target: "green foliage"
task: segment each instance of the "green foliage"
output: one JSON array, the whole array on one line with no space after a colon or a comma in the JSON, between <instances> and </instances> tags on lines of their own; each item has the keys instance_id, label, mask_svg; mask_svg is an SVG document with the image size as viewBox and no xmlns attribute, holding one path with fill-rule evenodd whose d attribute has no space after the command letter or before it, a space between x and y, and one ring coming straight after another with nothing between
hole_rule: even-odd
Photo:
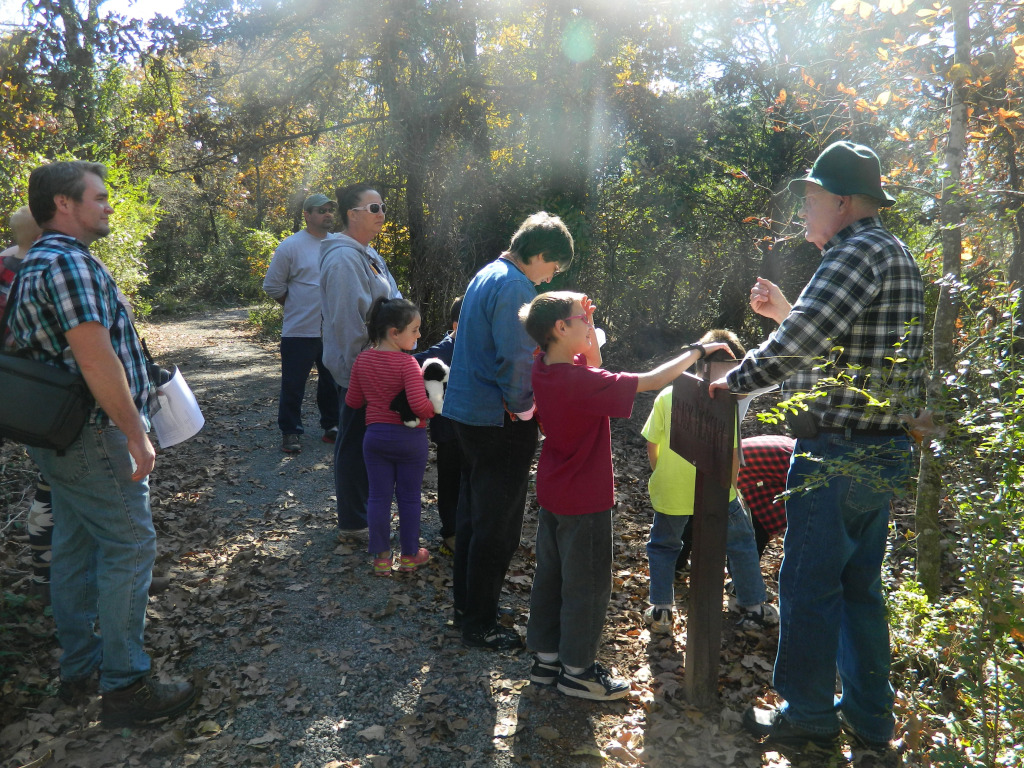
<instances>
[{"instance_id":1,"label":"green foliage","mask_svg":"<svg viewBox=\"0 0 1024 768\"><path fill-rule=\"evenodd\" d=\"M277 301L264 301L250 308L248 315L248 320L257 330L260 336L269 339L276 339L280 337L283 321L283 307Z\"/></svg>"},{"instance_id":2,"label":"green foliage","mask_svg":"<svg viewBox=\"0 0 1024 768\"><path fill-rule=\"evenodd\" d=\"M144 253L160 218L159 203L151 199L148 188L148 179L135 180L123 165L115 160L107 164L108 171L107 184L114 213L110 220L110 235L95 241L90 250L107 265L122 291L130 300L137 314L147 315L151 308L140 292L149 281L148 267L144 259Z\"/></svg>"},{"instance_id":3,"label":"green foliage","mask_svg":"<svg viewBox=\"0 0 1024 768\"><path fill-rule=\"evenodd\" d=\"M289 234L285 233L276 234L262 230L250 229L242 239L242 244L250 270L252 278L258 281L261 286L274 252L279 244Z\"/></svg>"},{"instance_id":4,"label":"green foliage","mask_svg":"<svg viewBox=\"0 0 1024 768\"><path fill-rule=\"evenodd\" d=\"M963 305L962 350L955 370L945 378L945 435L935 442L936 453L943 459L948 506L955 523L944 570L955 575L937 604L923 604L920 593L907 584L896 594L893 613L896 657L909 712L914 712L920 733L908 735L939 746L929 754L935 766L975 766L1019 765L1024 703L1024 416L1018 406L1024 396L1024 343L1022 339L1021 292L989 279L976 285L950 284Z\"/></svg>"},{"instance_id":5,"label":"green foliage","mask_svg":"<svg viewBox=\"0 0 1024 768\"><path fill-rule=\"evenodd\" d=\"M281 236L246 228L236 219L226 216L216 216L211 223L218 233L217 240L204 246L187 236L177 241L164 240L160 245L161 253L168 257L163 267L169 270L164 285L154 291L152 301L156 311L170 312L193 306L215 303L235 303L239 301L256 301L265 297L262 288L263 273L259 271L264 262L269 263L269 257Z\"/></svg>"}]
</instances>

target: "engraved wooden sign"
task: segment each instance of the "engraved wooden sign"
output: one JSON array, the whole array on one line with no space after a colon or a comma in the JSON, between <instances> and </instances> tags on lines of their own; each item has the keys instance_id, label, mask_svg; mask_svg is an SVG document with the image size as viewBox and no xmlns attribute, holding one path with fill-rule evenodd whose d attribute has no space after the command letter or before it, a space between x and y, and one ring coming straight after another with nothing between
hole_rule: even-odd
<instances>
[{"instance_id":1,"label":"engraved wooden sign","mask_svg":"<svg viewBox=\"0 0 1024 768\"><path fill-rule=\"evenodd\" d=\"M708 382L718 377L735 365L734 359L702 366L699 373L712 378L702 378L685 373L673 383L670 448L696 467L696 475L690 581L685 662L685 690L687 698L694 706L706 708L716 703L721 649L722 601L728 520L729 490L733 480L733 466L737 443L736 398L721 391L714 399L708 395Z\"/></svg>"}]
</instances>

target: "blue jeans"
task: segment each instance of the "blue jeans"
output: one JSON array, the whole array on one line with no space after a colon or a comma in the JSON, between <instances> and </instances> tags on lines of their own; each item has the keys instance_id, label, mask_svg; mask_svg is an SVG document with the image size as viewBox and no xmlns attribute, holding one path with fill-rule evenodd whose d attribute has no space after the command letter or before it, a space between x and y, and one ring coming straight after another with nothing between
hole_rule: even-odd
<instances>
[{"instance_id":1,"label":"blue jeans","mask_svg":"<svg viewBox=\"0 0 1024 768\"><path fill-rule=\"evenodd\" d=\"M774 672L774 687L785 700L782 710L793 723L811 732L829 736L839 731L837 710L841 710L858 735L880 743L892 738L894 693L889 681L890 659L889 630L880 572L887 541L890 502L896 489L903 488L910 476L910 446L906 437L874 437L824 433L812 439L798 439L786 486L794 489L838 466L835 462L854 462L860 470L855 477L842 475L828 478L825 484L805 494L796 494L786 501L788 526L784 541L784 555L779 578L780 600L780 637ZM837 668L842 682L842 697L834 699ZM807 453L824 463L799 456Z\"/></svg>"},{"instance_id":2,"label":"blue jeans","mask_svg":"<svg viewBox=\"0 0 1024 768\"><path fill-rule=\"evenodd\" d=\"M375 423L367 426L364 442L364 456L369 484L367 519L369 531L368 550L372 555L390 550L392 497L397 500L401 554L415 556L419 551L422 483L428 457L428 443L425 429L407 427L400 424Z\"/></svg>"},{"instance_id":3,"label":"blue jeans","mask_svg":"<svg viewBox=\"0 0 1024 768\"><path fill-rule=\"evenodd\" d=\"M366 426L365 419L366 407L354 409L345 404L347 388L338 386L338 396L340 405L339 434L334 447L334 471L338 527L342 530L363 530L367 528L367 506L369 489L363 449Z\"/></svg>"},{"instance_id":4,"label":"blue jeans","mask_svg":"<svg viewBox=\"0 0 1024 768\"><path fill-rule=\"evenodd\" d=\"M150 659L143 646L146 605L156 551L156 537L149 504L148 480L132 481L132 463L124 434L114 426L102 428L86 425L78 439L61 455L52 450L33 448L27 449L51 487L53 513L55 522L52 543L51 588L52 607L63 652L60 663L62 680L80 680L100 669L100 689L105 692L127 686L150 671ZM102 635L95 633L98 620Z\"/></svg>"},{"instance_id":5,"label":"blue jeans","mask_svg":"<svg viewBox=\"0 0 1024 768\"><path fill-rule=\"evenodd\" d=\"M575 667L589 667L596 659L609 604L612 582L612 523L610 510L584 515L557 515L541 508L539 515L536 548L536 569L530 599L531 610L527 628L527 643L532 650L541 653L558 653L561 663Z\"/></svg>"},{"instance_id":6,"label":"blue jeans","mask_svg":"<svg viewBox=\"0 0 1024 768\"><path fill-rule=\"evenodd\" d=\"M741 605L750 606L761 604L766 600L767 595L753 529L750 520L737 498L729 504L726 549L729 569L736 591L736 598ZM650 578L650 603L656 605L674 605L674 585L676 561L682 548L682 537L691 520L690 515L666 515L656 511L647 546Z\"/></svg>"},{"instance_id":7,"label":"blue jeans","mask_svg":"<svg viewBox=\"0 0 1024 768\"><path fill-rule=\"evenodd\" d=\"M281 337L280 347L282 376L279 403L278 424L282 434L303 434L301 409L306 383L311 369L314 365L318 373L317 388L317 403L320 414L320 426L324 431L338 426L339 408L337 388L332 376L322 361L322 342L321 338L296 337Z\"/></svg>"}]
</instances>

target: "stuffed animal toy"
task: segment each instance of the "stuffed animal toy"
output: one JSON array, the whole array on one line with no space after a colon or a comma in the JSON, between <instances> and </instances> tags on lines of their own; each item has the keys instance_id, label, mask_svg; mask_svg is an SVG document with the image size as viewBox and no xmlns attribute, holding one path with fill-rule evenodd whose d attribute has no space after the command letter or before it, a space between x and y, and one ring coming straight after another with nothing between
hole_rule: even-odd
<instances>
[{"instance_id":1,"label":"stuffed animal toy","mask_svg":"<svg viewBox=\"0 0 1024 768\"><path fill-rule=\"evenodd\" d=\"M449 368L444 362L437 358L428 358L421 366L427 395L437 415L441 413L443 406L443 401L449 374ZM411 428L419 427L420 420L413 412L409 404L406 392L404 388L390 403L390 409L396 411L400 416L404 425Z\"/></svg>"}]
</instances>

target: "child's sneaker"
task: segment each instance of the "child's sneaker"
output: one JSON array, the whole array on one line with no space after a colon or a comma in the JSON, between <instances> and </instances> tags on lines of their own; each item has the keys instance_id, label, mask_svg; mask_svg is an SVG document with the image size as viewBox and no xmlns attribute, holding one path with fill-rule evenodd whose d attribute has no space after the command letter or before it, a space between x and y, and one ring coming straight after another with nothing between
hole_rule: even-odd
<instances>
[{"instance_id":1,"label":"child's sneaker","mask_svg":"<svg viewBox=\"0 0 1024 768\"><path fill-rule=\"evenodd\" d=\"M421 547L415 555L401 555L398 568L399 572L413 572L430 560L430 555L427 549Z\"/></svg>"},{"instance_id":2,"label":"child's sneaker","mask_svg":"<svg viewBox=\"0 0 1024 768\"><path fill-rule=\"evenodd\" d=\"M561 671L561 665L559 661L550 662L546 662L535 656L529 678L532 683L543 685L555 685Z\"/></svg>"},{"instance_id":3,"label":"child's sneaker","mask_svg":"<svg viewBox=\"0 0 1024 768\"><path fill-rule=\"evenodd\" d=\"M557 679L557 689L567 695L585 699L602 701L619 699L627 696L630 690L630 684L627 680L613 677L600 663L596 662L579 675L572 675L563 667Z\"/></svg>"},{"instance_id":4,"label":"child's sneaker","mask_svg":"<svg viewBox=\"0 0 1024 768\"><path fill-rule=\"evenodd\" d=\"M441 545L438 546L438 552L443 556L447 558L454 558L455 541L455 537L453 536L443 538Z\"/></svg>"},{"instance_id":5,"label":"child's sneaker","mask_svg":"<svg viewBox=\"0 0 1024 768\"><path fill-rule=\"evenodd\" d=\"M778 623L779 619L778 615L773 606L766 603L754 606L740 606L741 616L736 624L736 628L741 631L754 630L761 630Z\"/></svg>"},{"instance_id":6,"label":"child's sneaker","mask_svg":"<svg viewBox=\"0 0 1024 768\"><path fill-rule=\"evenodd\" d=\"M387 576L391 575L393 566L393 559L391 554L386 557L378 557L373 560L373 571L374 575Z\"/></svg>"},{"instance_id":7,"label":"child's sneaker","mask_svg":"<svg viewBox=\"0 0 1024 768\"><path fill-rule=\"evenodd\" d=\"M650 606L645 612L643 616L645 622L650 628L652 633L663 634L668 634L672 633L674 625L672 609L662 608L658 608L654 606Z\"/></svg>"}]
</instances>

